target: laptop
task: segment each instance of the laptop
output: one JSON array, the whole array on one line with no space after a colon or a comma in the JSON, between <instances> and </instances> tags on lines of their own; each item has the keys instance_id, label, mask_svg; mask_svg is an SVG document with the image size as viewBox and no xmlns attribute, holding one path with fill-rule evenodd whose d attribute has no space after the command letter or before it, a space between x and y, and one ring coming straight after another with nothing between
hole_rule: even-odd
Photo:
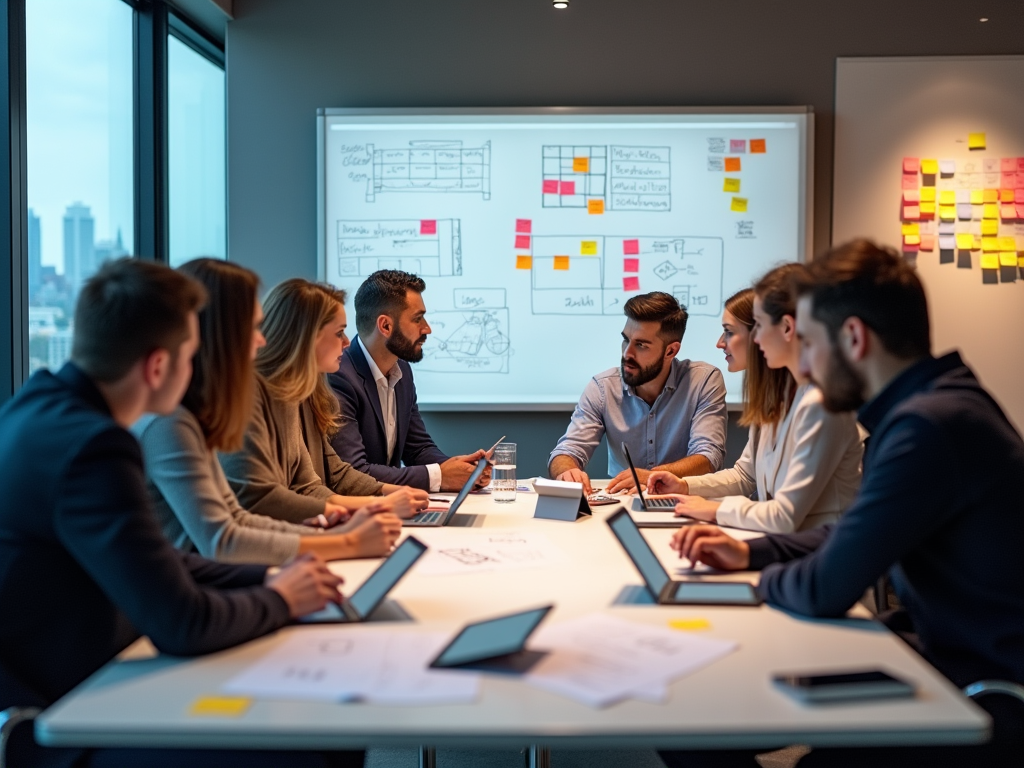
<instances>
[{"instance_id":1,"label":"laptop","mask_svg":"<svg viewBox=\"0 0 1024 768\"><path fill-rule=\"evenodd\" d=\"M355 592L340 605L329 603L323 610L298 618L297 623L344 623L363 622L375 611L388 594L406 574L427 549L427 545L410 535L389 555Z\"/></svg>"},{"instance_id":2,"label":"laptop","mask_svg":"<svg viewBox=\"0 0 1024 768\"><path fill-rule=\"evenodd\" d=\"M633 477L639 499L640 507L642 511L674 511L677 502L675 499L665 498L659 498L645 499L640 481L638 476L628 448L625 442L621 442L621 446Z\"/></svg>"},{"instance_id":3,"label":"laptop","mask_svg":"<svg viewBox=\"0 0 1024 768\"><path fill-rule=\"evenodd\" d=\"M438 527L447 525L453 518L457 510L472 490L488 463L488 459L485 457L480 459L459 493L446 510L426 510L403 522L403 527Z\"/></svg>"},{"instance_id":4,"label":"laptop","mask_svg":"<svg viewBox=\"0 0 1024 768\"><path fill-rule=\"evenodd\" d=\"M641 575L649 592L659 605L736 605L755 606L761 604L761 600L751 584L746 582L698 581L673 581L631 517L626 510L620 510L611 516L607 521L614 534Z\"/></svg>"}]
</instances>

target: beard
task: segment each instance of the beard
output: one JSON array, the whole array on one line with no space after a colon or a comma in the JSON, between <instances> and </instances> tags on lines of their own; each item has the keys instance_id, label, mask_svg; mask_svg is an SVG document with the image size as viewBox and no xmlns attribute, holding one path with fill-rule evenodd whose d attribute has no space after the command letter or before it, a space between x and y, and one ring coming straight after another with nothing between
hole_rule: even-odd
<instances>
[{"instance_id":1,"label":"beard","mask_svg":"<svg viewBox=\"0 0 1024 768\"><path fill-rule=\"evenodd\" d=\"M628 385L635 388L651 381L657 377L662 371L665 363L664 359L660 359L646 368L641 368L635 373L629 373L625 367L627 359L623 357L620 364L620 369L623 381ZM636 360L629 359L630 364L636 365Z\"/></svg>"},{"instance_id":2,"label":"beard","mask_svg":"<svg viewBox=\"0 0 1024 768\"><path fill-rule=\"evenodd\" d=\"M864 404L865 381L843 356L837 346L833 346L830 353L824 382L814 381L822 393L824 406L828 411L836 413L856 410Z\"/></svg>"},{"instance_id":3,"label":"beard","mask_svg":"<svg viewBox=\"0 0 1024 768\"><path fill-rule=\"evenodd\" d=\"M403 335L400 329L396 327L394 333L385 341L386 349L400 359L412 363L416 363L421 361L424 355L421 347L417 348L417 344L422 344L427 339L425 334L415 341L411 340Z\"/></svg>"}]
</instances>

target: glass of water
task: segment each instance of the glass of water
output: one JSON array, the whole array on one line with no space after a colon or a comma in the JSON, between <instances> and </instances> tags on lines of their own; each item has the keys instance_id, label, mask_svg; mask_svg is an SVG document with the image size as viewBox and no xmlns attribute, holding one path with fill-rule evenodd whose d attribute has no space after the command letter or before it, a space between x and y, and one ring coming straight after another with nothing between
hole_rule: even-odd
<instances>
[{"instance_id":1,"label":"glass of water","mask_svg":"<svg viewBox=\"0 0 1024 768\"><path fill-rule=\"evenodd\" d=\"M502 442L495 447L492 458L493 464L491 486L493 500L498 503L505 503L514 502L516 498L516 443Z\"/></svg>"}]
</instances>

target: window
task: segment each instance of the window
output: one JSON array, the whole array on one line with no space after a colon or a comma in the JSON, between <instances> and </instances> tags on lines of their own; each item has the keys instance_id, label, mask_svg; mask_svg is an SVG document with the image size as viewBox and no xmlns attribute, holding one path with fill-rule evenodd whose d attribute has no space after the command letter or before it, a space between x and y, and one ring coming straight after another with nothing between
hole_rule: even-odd
<instances>
[{"instance_id":1,"label":"window","mask_svg":"<svg viewBox=\"0 0 1024 768\"><path fill-rule=\"evenodd\" d=\"M168 154L169 260L172 267L201 256L226 258L225 74L223 69L172 35L168 40Z\"/></svg>"},{"instance_id":2,"label":"window","mask_svg":"<svg viewBox=\"0 0 1024 768\"><path fill-rule=\"evenodd\" d=\"M106 260L132 254L134 238L133 141L133 9L121 0L26 0L26 85L28 225L29 370L60 367L70 354L75 299L84 281Z\"/></svg>"}]
</instances>

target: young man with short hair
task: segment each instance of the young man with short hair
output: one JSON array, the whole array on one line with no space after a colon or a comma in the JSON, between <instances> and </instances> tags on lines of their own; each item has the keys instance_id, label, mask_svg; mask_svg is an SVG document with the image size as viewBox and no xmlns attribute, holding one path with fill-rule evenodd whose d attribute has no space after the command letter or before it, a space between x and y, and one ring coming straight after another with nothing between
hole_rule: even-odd
<instances>
[{"instance_id":1,"label":"young man with short hair","mask_svg":"<svg viewBox=\"0 0 1024 768\"><path fill-rule=\"evenodd\" d=\"M614 477L606 490L612 492L635 488L621 444L626 442L642 484L653 470L667 470L678 476L700 475L719 470L724 462L727 421L724 378L718 368L703 362L677 359L689 315L673 296L660 291L631 297L624 306L626 321L623 333L621 365L594 376L586 387L572 417L567 432L557 443L549 460L549 474L556 479L582 483L587 494L593 492L586 469L604 434L609 438L609 473Z\"/></svg>"},{"instance_id":2,"label":"young man with short hair","mask_svg":"<svg viewBox=\"0 0 1024 768\"><path fill-rule=\"evenodd\" d=\"M485 452L482 448L469 455L449 457L439 449L427 431L418 408L411 365L423 359L423 345L431 332L422 295L426 287L422 278L397 270L380 270L367 277L357 290L354 301L358 334L343 354L338 372L329 375L329 381L339 400L342 418L340 430L332 440L332 446L343 461L382 482L413 487L431 492L460 490ZM476 485L480 488L490 482L489 466Z\"/></svg>"},{"instance_id":3,"label":"young man with short hair","mask_svg":"<svg viewBox=\"0 0 1024 768\"><path fill-rule=\"evenodd\" d=\"M763 569L757 590L769 604L799 614L818 617L842 617L878 578L888 573L903 608L883 618L958 686L993 677L1024 684L1024 571L1020 559L1024 544L1024 441L957 352L932 357L926 295L916 272L894 252L861 239L839 247L812 263L798 284L797 331L802 343L801 369L820 386L826 408L837 412L858 408L859 420L869 432L861 491L838 523L814 530L742 542L713 526L685 526L672 540L681 556L726 570ZM1024 751L1024 707L1002 695L978 700L995 717L994 739L989 745L975 747L819 749L802 759L799 766L978 766L1019 765ZM673 753L665 756L669 766L754 765L751 755Z\"/></svg>"},{"instance_id":4,"label":"young man with short hair","mask_svg":"<svg viewBox=\"0 0 1024 768\"><path fill-rule=\"evenodd\" d=\"M71 361L58 372L38 371L0 411L0 621L0 660L6 681L0 689L0 710L13 705L49 706L144 634L165 654L194 655L225 649L278 629L292 619L341 600L337 579L315 557L302 558L270 577L266 567L223 565L175 550L163 534L149 503L140 446L126 429L145 412L171 413L189 385L198 338L197 313L207 298L201 284L155 263L126 259L105 264L85 285L77 302ZM362 755L258 754L215 751L53 750L36 747L29 729L22 727L8 757L12 765L145 766L172 764L199 766L314 766L362 764Z\"/></svg>"}]
</instances>

